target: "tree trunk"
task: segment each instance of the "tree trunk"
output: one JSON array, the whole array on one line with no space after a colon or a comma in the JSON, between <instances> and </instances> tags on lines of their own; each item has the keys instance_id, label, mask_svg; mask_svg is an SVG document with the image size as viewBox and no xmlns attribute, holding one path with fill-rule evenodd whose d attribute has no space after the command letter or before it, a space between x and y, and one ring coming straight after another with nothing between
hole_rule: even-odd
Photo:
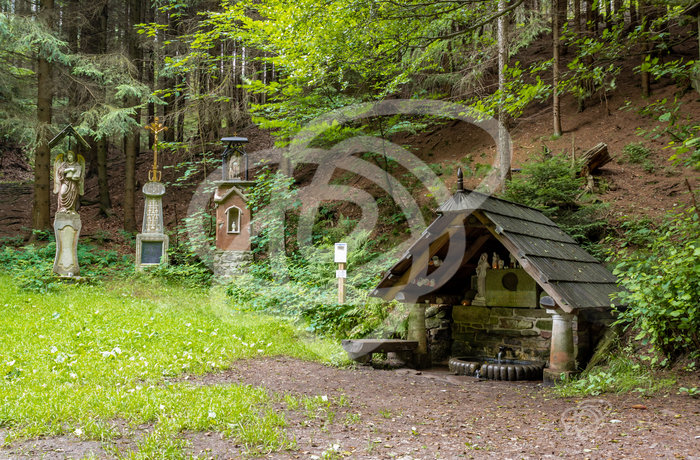
<instances>
[{"instance_id":1,"label":"tree trunk","mask_svg":"<svg viewBox=\"0 0 700 460\"><path fill-rule=\"evenodd\" d=\"M635 26L639 24L639 19L635 1L634 0L630 0L629 3L630 18L630 22L632 26Z\"/></svg>"},{"instance_id":2,"label":"tree trunk","mask_svg":"<svg viewBox=\"0 0 700 460\"><path fill-rule=\"evenodd\" d=\"M648 8L645 1L640 1L638 14L641 22L644 36L643 35L641 46L642 50L641 63L641 84L643 97L648 97L651 95L650 82L650 73L645 69L645 65L649 56L648 52L649 52L651 48L647 35L649 27L647 18Z\"/></svg>"},{"instance_id":3,"label":"tree trunk","mask_svg":"<svg viewBox=\"0 0 700 460\"><path fill-rule=\"evenodd\" d=\"M508 52L507 29L508 22L505 14L498 18L498 51L499 73L499 89L501 96L501 103L499 104L498 125L498 151L500 167L501 190L505 191L507 187L507 183L511 178L511 161L509 135L507 125L507 115L504 104L505 90L505 72L508 61ZM499 12L503 11L507 8L507 4L506 0L499 0L498 6Z\"/></svg>"},{"instance_id":4,"label":"tree trunk","mask_svg":"<svg viewBox=\"0 0 700 460\"><path fill-rule=\"evenodd\" d=\"M125 137L125 185L124 208L124 229L128 232L135 232L137 228L135 215L136 159L139 150L140 138L139 127L134 127ZM127 35L129 47L129 55L133 63L140 69L142 65L141 58L137 41L137 33L133 27L141 21L141 2L138 0L130 0L128 5L129 7ZM129 98L127 102L127 106L136 106L139 102L133 98ZM137 125L140 125L140 113L137 112L133 117ZM142 78L142 72L139 71L138 79Z\"/></svg>"},{"instance_id":5,"label":"tree trunk","mask_svg":"<svg viewBox=\"0 0 700 460\"><path fill-rule=\"evenodd\" d=\"M622 19L621 13L622 15L622 0L613 0L613 12L615 16L615 24L618 25L622 23L623 25L624 23L624 18L621 22L620 19Z\"/></svg>"},{"instance_id":6,"label":"tree trunk","mask_svg":"<svg viewBox=\"0 0 700 460\"><path fill-rule=\"evenodd\" d=\"M100 206L99 213L107 217L111 216L112 210L112 205L109 190L107 162L108 146L107 139L103 137L97 141L97 149L98 179Z\"/></svg>"},{"instance_id":7,"label":"tree trunk","mask_svg":"<svg viewBox=\"0 0 700 460\"><path fill-rule=\"evenodd\" d=\"M34 192L32 212L32 230L46 230L50 228L50 161L49 134L48 129L52 121L53 84L51 63L41 53L38 58L37 69L37 119L39 124L35 162L35 169ZM40 4L39 19L45 23L47 30L51 30L53 26L54 0L42 0Z\"/></svg>"},{"instance_id":8,"label":"tree trunk","mask_svg":"<svg viewBox=\"0 0 700 460\"><path fill-rule=\"evenodd\" d=\"M562 135L561 119L560 114L560 102L558 89L559 75L559 70L560 58L559 54L560 10L561 7L560 0L552 0L552 20L553 42L553 134L558 137Z\"/></svg>"},{"instance_id":9,"label":"tree trunk","mask_svg":"<svg viewBox=\"0 0 700 460\"><path fill-rule=\"evenodd\" d=\"M581 30L581 0L574 0L574 31L577 36L580 34Z\"/></svg>"}]
</instances>

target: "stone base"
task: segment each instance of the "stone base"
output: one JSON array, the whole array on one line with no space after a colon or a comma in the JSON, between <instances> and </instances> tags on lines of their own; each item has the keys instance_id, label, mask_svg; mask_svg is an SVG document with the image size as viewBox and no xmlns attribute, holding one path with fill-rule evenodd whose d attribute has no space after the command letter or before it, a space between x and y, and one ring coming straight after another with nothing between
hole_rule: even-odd
<instances>
[{"instance_id":1,"label":"stone base","mask_svg":"<svg viewBox=\"0 0 700 460\"><path fill-rule=\"evenodd\" d=\"M543 369L543 382L553 384L558 382L562 382L563 380L567 380L578 377L580 375L580 371L561 371L549 369Z\"/></svg>"},{"instance_id":2,"label":"stone base","mask_svg":"<svg viewBox=\"0 0 700 460\"><path fill-rule=\"evenodd\" d=\"M60 275L61 276L56 276L56 280L63 283L68 284L86 284L89 282L89 278L85 277L78 276L74 276Z\"/></svg>"},{"instance_id":3,"label":"stone base","mask_svg":"<svg viewBox=\"0 0 700 460\"><path fill-rule=\"evenodd\" d=\"M474 306L486 306L486 302L484 297L476 297L471 301L471 305Z\"/></svg>"},{"instance_id":4,"label":"stone base","mask_svg":"<svg viewBox=\"0 0 700 460\"><path fill-rule=\"evenodd\" d=\"M221 283L227 283L232 277L239 276L247 272L247 266L253 259L252 251L230 251L216 250L214 253L213 268L215 279Z\"/></svg>"},{"instance_id":5,"label":"stone base","mask_svg":"<svg viewBox=\"0 0 700 460\"><path fill-rule=\"evenodd\" d=\"M82 226L79 214L75 213L57 212L55 216L54 227L56 242L56 252L53 269L56 274L70 277L77 276L80 272L77 255L77 248L80 231Z\"/></svg>"},{"instance_id":6,"label":"stone base","mask_svg":"<svg viewBox=\"0 0 700 460\"><path fill-rule=\"evenodd\" d=\"M168 263L168 257L169 237L164 234L154 234L142 233L137 235L136 240L136 256L135 260L136 270L139 271L145 267Z\"/></svg>"}]
</instances>

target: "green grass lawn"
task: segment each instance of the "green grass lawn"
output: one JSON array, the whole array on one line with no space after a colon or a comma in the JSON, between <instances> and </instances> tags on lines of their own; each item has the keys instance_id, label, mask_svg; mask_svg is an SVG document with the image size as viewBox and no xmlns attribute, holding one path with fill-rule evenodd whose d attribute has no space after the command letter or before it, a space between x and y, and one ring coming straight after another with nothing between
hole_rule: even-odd
<instances>
[{"instance_id":1,"label":"green grass lawn","mask_svg":"<svg viewBox=\"0 0 700 460\"><path fill-rule=\"evenodd\" d=\"M177 434L185 430L217 431L234 438L251 452L264 452L288 447L290 442L283 434L284 417L272 410L272 400L265 390L237 384L200 386L191 384L183 377L189 374L201 374L227 368L234 360L264 356L284 355L330 363L341 363L346 358L339 344L310 338L291 325L271 318L232 311L227 305L221 290L200 290L146 283L111 283L104 286L62 286L56 293L40 294L20 290L8 276L0 275L0 374L0 428L7 430L6 444L15 439L72 433L83 439L108 440L121 435L110 421L125 420L131 425L152 424L151 434L142 440L136 453L113 452L118 458L184 458L184 443Z\"/></svg>"}]
</instances>

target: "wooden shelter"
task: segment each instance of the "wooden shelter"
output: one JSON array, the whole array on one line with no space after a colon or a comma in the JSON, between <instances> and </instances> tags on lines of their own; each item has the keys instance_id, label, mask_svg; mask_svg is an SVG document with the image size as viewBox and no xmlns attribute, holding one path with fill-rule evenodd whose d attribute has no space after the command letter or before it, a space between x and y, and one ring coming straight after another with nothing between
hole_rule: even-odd
<instances>
[{"instance_id":1,"label":"wooden shelter","mask_svg":"<svg viewBox=\"0 0 700 460\"><path fill-rule=\"evenodd\" d=\"M432 348L433 362L464 354L495 356L499 348L508 347L514 358L549 360L553 317L540 304L540 299L547 295L555 301L552 307L564 315L571 315L579 365L587 359L591 343L596 341L611 321L611 295L619 291L616 278L553 222L536 209L476 192L463 189L461 169L458 173L458 190L452 198L438 208L439 215L400 259L385 275L371 295L388 300L434 305L428 311L429 344ZM476 301L477 263L484 252L488 255L490 269L486 271L485 301ZM503 269L493 268L493 258L504 260ZM436 313L438 320L431 320L431 311Z\"/></svg>"}]
</instances>

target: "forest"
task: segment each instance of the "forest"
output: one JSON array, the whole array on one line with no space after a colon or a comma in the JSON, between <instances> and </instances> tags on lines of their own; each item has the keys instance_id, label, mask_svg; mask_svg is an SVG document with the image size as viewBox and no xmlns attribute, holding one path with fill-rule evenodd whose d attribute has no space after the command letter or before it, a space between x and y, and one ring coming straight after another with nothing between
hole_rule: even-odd
<instances>
[{"instance_id":1,"label":"forest","mask_svg":"<svg viewBox=\"0 0 700 460\"><path fill-rule=\"evenodd\" d=\"M609 457L658 454L691 459L697 443L700 342L700 221L696 201L700 175L700 4L689 0L254 0L227 1L0 0L0 301L5 344L0 349L0 452L26 459L56 448L75 458L363 458L542 458L546 454L575 457L598 449ZM390 357L375 358L374 373L351 362L340 347L340 340L410 337L410 305L371 294L397 268L458 188L457 173L466 188L539 211L616 278L620 290L611 299L614 333L571 378L563 375L553 389L537 384L501 388L411 369L384 373ZM245 203L251 214L251 260L241 277L221 279L209 248L217 245L216 183L222 176L223 138L245 136L251 181ZM77 252L84 280L67 284L51 271L58 248L53 226L57 210L54 165L68 149L85 158L85 192L75 203L83 225ZM156 148L164 187L163 226L169 242L168 263L141 270L134 266L149 174ZM334 242L348 242L347 297L338 302ZM517 438L501 407L533 420ZM484 417L458 417L445 408L451 404L484 409ZM674 431L682 424L692 436L676 443ZM156 121L166 128L157 137L145 127ZM578 417L589 409L594 421L585 427ZM427 305L435 324L442 306ZM55 386L56 393L47 398L43 381ZM591 164L592 152L601 153L602 165ZM399 392L421 403L404 405ZM58 136L70 125L78 136Z\"/></svg>"}]
</instances>

